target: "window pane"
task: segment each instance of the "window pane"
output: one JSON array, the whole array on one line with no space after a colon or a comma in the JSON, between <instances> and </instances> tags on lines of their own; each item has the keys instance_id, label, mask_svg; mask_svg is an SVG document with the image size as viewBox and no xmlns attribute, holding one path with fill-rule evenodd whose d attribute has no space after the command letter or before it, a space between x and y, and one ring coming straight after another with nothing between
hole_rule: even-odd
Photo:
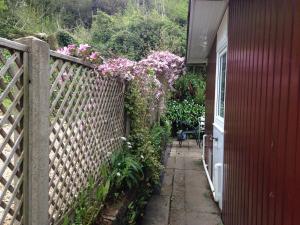
<instances>
[{"instance_id":1,"label":"window pane","mask_svg":"<svg viewBox=\"0 0 300 225\"><path fill-rule=\"evenodd\" d=\"M224 53L220 58L219 76L218 89L218 115L223 118L224 118L225 100L225 91L226 73L227 66L226 63L226 53Z\"/></svg>"}]
</instances>

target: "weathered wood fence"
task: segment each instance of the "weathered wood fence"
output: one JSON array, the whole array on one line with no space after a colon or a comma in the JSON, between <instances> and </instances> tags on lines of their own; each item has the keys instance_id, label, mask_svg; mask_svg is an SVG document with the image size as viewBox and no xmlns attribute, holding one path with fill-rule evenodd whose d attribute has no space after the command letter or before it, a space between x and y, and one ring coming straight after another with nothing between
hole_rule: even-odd
<instances>
[{"instance_id":1,"label":"weathered wood fence","mask_svg":"<svg viewBox=\"0 0 300 225\"><path fill-rule=\"evenodd\" d=\"M121 146L120 138L124 133L124 96L125 84L118 79L101 77L92 66L76 58L66 56L50 51L48 44L36 38L29 37L20 39L15 42L0 38L0 199L0 224L15 224L36 225L57 224L62 217L72 206L81 189L87 185L88 178L92 176L95 180L99 179L99 167L113 151Z\"/></svg>"}]
</instances>

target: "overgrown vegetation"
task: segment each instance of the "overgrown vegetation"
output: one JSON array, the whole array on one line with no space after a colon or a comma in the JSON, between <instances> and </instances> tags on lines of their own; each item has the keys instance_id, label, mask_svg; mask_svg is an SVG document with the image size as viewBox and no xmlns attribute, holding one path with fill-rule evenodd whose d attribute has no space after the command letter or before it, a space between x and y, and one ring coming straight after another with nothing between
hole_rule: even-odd
<instances>
[{"instance_id":1,"label":"overgrown vegetation","mask_svg":"<svg viewBox=\"0 0 300 225\"><path fill-rule=\"evenodd\" d=\"M80 43L85 42L95 47L101 52L102 56L112 57L121 55L133 60L139 60L148 54L153 50L167 50L182 56L185 54L186 34L186 27L188 4L188 0L112 0L62 0L58 1L52 0L0 0L0 36L12 39L29 35L34 35L49 42L53 50L58 47L66 46L71 43Z\"/></svg>"},{"instance_id":2,"label":"overgrown vegetation","mask_svg":"<svg viewBox=\"0 0 300 225\"><path fill-rule=\"evenodd\" d=\"M150 124L148 119L150 115L148 99L143 96L138 86L138 82L133 81L129 87L126 99L126 111L130 118L131 130L129 138L121 137L124 143L122 149L117 150L113 153L109 162L101 166L101 180L100 184L96 183L91 177L88 187L80 193L75 209L75 214L72 220L67 216L64 221L64 225L69 225L86 224L84 225L94 224L101 211L106 203L112 201L116 201L132 191L136 192L136 196L129 205L126 219L128 224L137 224L138 219L143 215L144 208L154 189L160 182L160 176L162 167L161 160L161 156L170 135L170 126L163 116L160 123Z\"/></svg>"},{"instance_id":3,"label":"overgrown vegetation","mask_svg":"<svg viewBox=\"0 0 300 225\"><path fill-rule=\"evenodd\" d=\"M61 54L74 55L95 64L99 73L98 75L114 77L128 83L125 95L125 110L130 123L130 133L127 138L122 137L124 145L121 149L116 149L112 154L108 163L101 167L101 180L96 182L92 178L87 189L83 190L79 196L79 200L75 207L75 215L73 219L67 217L64 221L65 225L74 224L94 224L105 204L120 200L131 193L136 193L129 205L126 220L126 224L138 224L138 220L142 215L145 206L154 189L159 186L162 168L162 154L170 135L170 124L165 116L158 117L160 101L164 95L167 95L168 90L180 76L184 70L183 58L179 57L168 52L155 52L151 54L146 58L138 62L131 61L124 58L120 58L109 60L102 64L97 60L99 55L92 51L88 45L80 44L79 47L75 45L70 45L58 50ZM166 82L163 86L159 78ZM64 78L62 82L67 82Z\"/></svg>"},{"instance_id":4,"label":"overgrown vegetation","mask_svg":"<svg viewBox=\"0 0 300 225\"><path fill-rule=\"evenodd\" d=\"M177 130L184 129L194 129L198 125L199 117L204 116L205 106L205 79L202 74L189 72L185 75L181 77L176 81L175 85L175 90L172 95L171 99L167 102L167 117L172 123L172 127L173 129L172 134L175 135Z\"/></svg>"}]
</instances>

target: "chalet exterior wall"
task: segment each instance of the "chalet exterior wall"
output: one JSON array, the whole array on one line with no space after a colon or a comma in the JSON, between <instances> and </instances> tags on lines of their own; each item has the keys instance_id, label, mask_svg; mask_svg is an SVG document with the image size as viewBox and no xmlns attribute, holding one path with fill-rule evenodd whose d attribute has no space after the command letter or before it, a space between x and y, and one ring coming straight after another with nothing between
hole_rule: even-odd
<instances>
[{"instance_id":1,"label":"chalet exterior wall","mask_svg":"<svg viewBox=\"0 0 300 225\"><path fill-rule=\"evenodd\" d=\"M225 225L298 225L300 220L300 89L300 0L286 1L257 0L253 1L232 0L229 3L229 23L228 64L225 123L224 189L223 208L222 213ZM213 76L208 78L207 121L209 125L207 132L211 132L211 109L210 96ZM213 57L211 63L215 62ZM210 71L209 76L214 73Z\"/></svg>"}]
</instances>

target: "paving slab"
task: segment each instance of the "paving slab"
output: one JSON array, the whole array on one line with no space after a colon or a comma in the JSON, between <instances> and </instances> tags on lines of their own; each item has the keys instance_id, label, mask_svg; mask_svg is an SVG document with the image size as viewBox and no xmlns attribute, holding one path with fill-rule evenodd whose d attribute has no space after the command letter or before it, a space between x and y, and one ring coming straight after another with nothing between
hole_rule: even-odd
<instances>
[{"instance_id":1,"label":"paving slab","mask_svg":"<svg viewBox=\"0 0 300 225\"><path fill-rule=\"evenodd\" d=\"M222 222L219 216L213 214L205 213L190 212L186 213L186 225L222 225Z\"/></svg>"},{"instance_id":2,"label":"paving slab","mask_svg":"<svg viewBox=\"0 0 300 225\"><path fill-rule=\"evenodd\" d=\"M165 169L164 177L162 183L160 193L160 195L170 196L172 195L173 187L174 170L175 169Z\"/></svg>"},{"instance_id":3,"label":"paving slab","mask_svg":"<svg viewBox=\"0 0 300 225\"><path fill-rule=\"evenodd\" d=\"M217 204L213 201L209 186L203 167L201 160L201 152L195 141L189 140L184 142L182 147L179 146L177 141L173 142L173 146L166 164L165 172L160 194L152 197L147 207L144 220L142 225L222 225L220 214Z\"/></svg>"}]
</instances>

